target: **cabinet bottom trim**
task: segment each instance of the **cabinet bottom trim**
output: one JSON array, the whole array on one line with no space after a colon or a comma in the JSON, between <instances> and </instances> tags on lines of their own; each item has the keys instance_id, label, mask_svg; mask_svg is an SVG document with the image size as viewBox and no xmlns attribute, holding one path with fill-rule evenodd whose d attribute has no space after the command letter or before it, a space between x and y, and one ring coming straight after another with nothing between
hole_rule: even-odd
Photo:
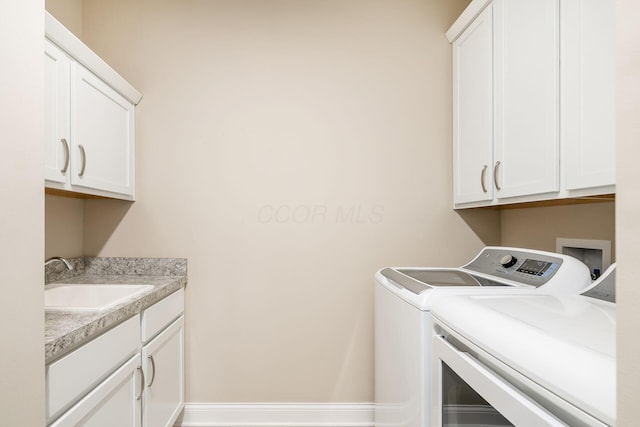
<instances>
[{"instance_id":1,"label":"cabinet bottom trim","mask_svg":"<svg viewBox=\"0 0 640 427\"><path fill-rule=\"evenodd\" d=\"M318 427L374 427L374 403L186 403L183 414L177 420L173 427Z\"/></svg>"}]
</instances>

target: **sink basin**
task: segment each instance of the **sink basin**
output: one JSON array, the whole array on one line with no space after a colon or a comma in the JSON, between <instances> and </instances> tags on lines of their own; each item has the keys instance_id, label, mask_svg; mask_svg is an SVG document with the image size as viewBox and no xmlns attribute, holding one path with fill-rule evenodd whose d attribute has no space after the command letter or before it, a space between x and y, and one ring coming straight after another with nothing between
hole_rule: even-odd
<instances>
[{"instance_id":1,"label":"sink basin","mask_svg":"<svg viewBox=\"0 0 640 427\"><path fill-rule=\"evenodd\" d=\"M149 290L153 289L152 285L108 284L61 284L57 285L51 285L45 288L45 310L84 311L102 311L114 306Z\"/></svg>"}]
</instances>

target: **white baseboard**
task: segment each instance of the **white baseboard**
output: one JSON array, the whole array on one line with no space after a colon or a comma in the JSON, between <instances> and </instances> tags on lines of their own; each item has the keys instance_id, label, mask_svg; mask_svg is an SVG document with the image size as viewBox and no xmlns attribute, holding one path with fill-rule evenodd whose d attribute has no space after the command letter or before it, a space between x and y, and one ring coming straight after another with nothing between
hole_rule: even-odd
<instances>
[{"instance_id":1,"label":"white baseboard","mask_svg":"<svg viewBox=\"0 0 640 427\"><path fill-rule=\"evenodd\" d=\"M226 403L222 404L214 403L186 403L183 413L174 426L191 427L374 427L374 403Z\"/></svg>"}]
</instances>

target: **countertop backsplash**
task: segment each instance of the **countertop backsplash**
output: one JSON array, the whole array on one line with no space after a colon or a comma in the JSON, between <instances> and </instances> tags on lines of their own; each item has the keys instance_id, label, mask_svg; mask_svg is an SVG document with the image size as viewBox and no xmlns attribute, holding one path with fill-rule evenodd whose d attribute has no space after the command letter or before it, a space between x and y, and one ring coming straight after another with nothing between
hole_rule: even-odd
<instances>
[{"instance_id":1,"label":"countertop backsplash","mask_svg":"<svg viewBox=\"0 0 640 427\"><path fill-rule=\"evenodd\" d=\"M45 284L58 281L66 280L84 274L85 270L85 261L86 257L66 258L64 258L73 265L73 270L69 270L60 262L54 262L48 265L45 265Z\"/></svg>"},{"instance_id":2,"label":"countertop backsplash","mask_svg":"<svg viewBox=\"0 0 640 427\"><path fill-rule=\"evenodd\" d=\"M45 266L45 284L67 280L80 275L134 275L157 276L187 276L187 262L186 258L144 258L112 257L77 257L75 258L65 258L73 265L74 269L69 270L61 263L56 262Z\"/></svg>"}]
</instances>

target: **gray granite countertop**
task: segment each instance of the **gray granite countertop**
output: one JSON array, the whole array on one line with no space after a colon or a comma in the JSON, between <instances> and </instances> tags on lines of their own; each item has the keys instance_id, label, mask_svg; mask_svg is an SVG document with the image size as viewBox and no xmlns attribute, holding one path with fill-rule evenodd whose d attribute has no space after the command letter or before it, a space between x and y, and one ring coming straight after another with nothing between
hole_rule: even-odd
<instances>
[{"instance_id":1,"label":"gray granite countertop","mask_svg":"<svg viewBox=\"0 0 640 427\"><path fill-rule=\"evenodd\" d=\"M70 284L137 284L152 285L153 289L147 291L108 309L101 311L53 311L45 310L45 362L48 364L82 345L118 324L138 313L186 285L187 281L186 268L186 260L180 259L106 258L77 258L70 261L77 267L71 272L62 274L55 268L46 271L47 282L51 284L65 283ZM49 282L49 278L55 278L55 281Z\"/></svg>"}]
</instances>

